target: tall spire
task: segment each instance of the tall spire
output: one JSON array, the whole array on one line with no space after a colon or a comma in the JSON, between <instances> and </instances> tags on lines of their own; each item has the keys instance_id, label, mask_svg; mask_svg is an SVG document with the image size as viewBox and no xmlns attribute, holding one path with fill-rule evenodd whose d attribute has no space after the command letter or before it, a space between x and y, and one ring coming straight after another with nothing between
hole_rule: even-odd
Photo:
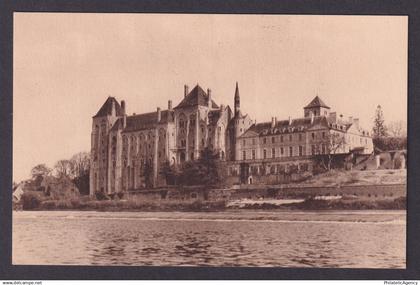
<instances>
[{"instance_id":1,"label":"tall spire","mask_svg":"<svg viewBox=\"0 0 420 285\"><path fill-rule=\"evenodd\" d=\"M236 117L239 113L240 109L240 98L239 91L238 82L236 82L236 86L234 100L234 105L235 115Z\"/></svg>"}]
</instances>

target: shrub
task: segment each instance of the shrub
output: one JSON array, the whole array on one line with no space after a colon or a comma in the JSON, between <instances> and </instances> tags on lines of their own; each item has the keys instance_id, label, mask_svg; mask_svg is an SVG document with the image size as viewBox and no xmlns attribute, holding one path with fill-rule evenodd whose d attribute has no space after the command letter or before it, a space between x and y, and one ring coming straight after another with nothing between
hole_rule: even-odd
<instances>
[{"instance_id":1,"label":"shrub","mask_svg":"<svg viewBox=\"0 0 420 285\"><path fill-rule=\"evenodd\" d=\"M25 192L21 197L22 205L23 210L28 210L35 209L39 207L41 203L41 199L40 198L37 194L29 192Z\"/></svg>"},{"instance_id":2,"label":"shrub","mask_svg":"<svg viewBox=\"0 0 420 285\"><path fill-rule=\"evenodd\" d=\"M375 147L383 151L390 150L399 150L406 149L407 147L407 137L378 137L373 139L373 143Z\"/></svg>"},{"instance_id":3,"label":"shrub","mask_svg":"<svg viewBox=\"0 0 420 285\"><path fill-rule=\"evenodd\" d=\"M50 200L46 200L48 201L42 201L40 205L42 209L55 209L56 207L56 201Z\"/></svg>"},{"instance_id":4,"label":"shrub","mask_svg":"<svg viewBox=\"0 0 420 285\"><path fill-rule=\"evenodd\" d=\"M57 208L60 209L68 209L72 207L71 201L69 200L58 200L57 203Z\"/></svg>"},{"instance_id":5,"label":"shrub","mask_svg":"<svg viewBox=\"0 0 420 285\"><path fill-rule=\"evenodd\" d=\"M278 193L278 189L274 189L271 188L267 189L267 193L269 197L276 197Z\"/></svg>"},{"instance_id":6,"label":"shrub","mask_svg":"<svg viewBox=\"0 0 420 285\"><path fill-rule=\"evenodd\" d=\"M78 208L80 205L80 200L75 198L70 200L70 205L71 203L72 208Z\"/></svg>"},{"instance_id":7,"label":"shrub","mask_svg":"<svg viewBox=\"0 0 420 285\"><path fill-rule=\"evenodd\" d=\"M95 192L95 196L97 200L110 200L110 199L106 193L98 191L99 192Z\"/></svg>"}]
</instances>

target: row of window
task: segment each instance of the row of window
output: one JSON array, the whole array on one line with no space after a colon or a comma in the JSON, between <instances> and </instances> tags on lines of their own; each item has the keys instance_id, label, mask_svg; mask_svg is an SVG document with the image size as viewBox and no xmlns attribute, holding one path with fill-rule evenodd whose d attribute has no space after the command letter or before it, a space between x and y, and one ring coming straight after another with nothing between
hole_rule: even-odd
<instances>
[{"instance_id":1,"label":"row of window","mask_svg":"<svg viewBox=\"0 0 420 285\"><path fill-rule=\"evenodd\" d=\"M280 141L281 143L285 141L285 137L287 138L289 142L292 142L293 140L293 135L291 134L287 136L280 135L279 137L273 136L271 138L263 137L262 140L262 144L267 144L268 141L271 141L272 145L273 144L277 142ZM303 139L303 134L301 133L299 133L297 137L298 141L302 141ZM311 135L312 140L315 140L317 137L316 133L312 132ZM321 136L323 140L324 139L326 138L326 132L322 132ZM252 138L251 142L253 146L254 145L256 144L256 138ZM242 145L245 146L247 142L246 139L243 139L242 141Z\"/></svg>"},{"instance_id":2,"label":"row of window","mask_svg":"<svg viewBox=\"0 0 420 285\"><path fill-rule=\"evenodd\" d=\"M180 134L186 134L186 133L185 129L181 128L180 129ZM222 128L219 126L217 129L217 130L220 134L222 132ZM203 135L205 131L204 127L201 127L201 132ZM214 130L213 129L209 127L208 130L209 134L210 133ZM192 131L188 132L191 133L191 132Z\"/></svg>"},{"instance_id":3,"label":"row of window","mask_svg":"<svg viewBox=\"0 0 420 285\"><path fill-rule=\"evenodd\" d=\"M292 156L303 156L304 154L304 147L302 146L298 146L297 151L298 152L294 152L294 148L291 146L287 148L285 148L281 147L279 150L279 154L276 153L276 148L271 148L271 150L263 149L263 159L280 157L287 156L291 157ZM250 159L255 160L256 158L256 150L252 148L251 153L251 157L247 157L247 151L243 151L242 154L242 160L245 160Z\"/></svg>"},{"instance_id":4,"label":"row of window","mask_svg":"<svg viewBox=\"0 0 420 285\"><path fill-rule=\"evenodd\" d=\"M360 137L359 139L360 143L361 146L363 143L366 145L368 144L368 141L366 137L363 141L363 138ZM355 136L351 136L350 139L351 142L356 143L357 141L357 137Z\"/></svg>"},{"instance_id":5,"label":"row of window","mask_svg":"<svg viewBox=\"0 0 420 285\"><path fill-rule=\"evenodd\" d=\"M304 172L309 170L309 163L300 163L298 164L278 164L256 165L250 165L247 170L250 175L261 175L274 174L291 173ZM240 171L239 167L233 166L228 168L228 176L238 176Z\"/></svg>"},{"instance_id":6,"label":"row of window","mask_svg":"<svg viewBox=\"0 0 420 285\"><path fill-rule=\"evenodd\" d=\"M279 153L276 152L276 148L267 149L263 149L263 159L280 157L289 156L287 157L298 156L303 156L305 152L303 146L298 146L296 150L295 148L291 146L287 148L280 147L282 148L279 149ZM323 154L327 154L329 150L328 151L328 146L325 144L322 144L318 145L311 145L311 153L312 155ZM242 151L242 160L245 160L250 159L255 160L256 158L256 150L252 148L251 153L251 157L249 157L247 151Z\"/></svg>"}]
</instances>

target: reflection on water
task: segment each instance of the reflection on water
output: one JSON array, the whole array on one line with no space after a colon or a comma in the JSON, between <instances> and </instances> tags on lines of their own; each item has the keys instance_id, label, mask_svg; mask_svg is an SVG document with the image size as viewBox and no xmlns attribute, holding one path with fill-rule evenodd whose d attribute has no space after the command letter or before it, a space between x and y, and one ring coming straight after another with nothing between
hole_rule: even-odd
<instances>
[{"instance_id":1,"label":"reflection on water","mask_svg":"<svg viewBox=\"0 0 420 285\"><path fill-rule=\"evenodd\" d=\"M13 223L13 264L61 264L106 265L227 266L327 267L392 268L405 268L405 212L399 211L323 212L264 212L241 211L224 213L108 213L86 212L15 212Z\"/></svg>"}]
</instances>

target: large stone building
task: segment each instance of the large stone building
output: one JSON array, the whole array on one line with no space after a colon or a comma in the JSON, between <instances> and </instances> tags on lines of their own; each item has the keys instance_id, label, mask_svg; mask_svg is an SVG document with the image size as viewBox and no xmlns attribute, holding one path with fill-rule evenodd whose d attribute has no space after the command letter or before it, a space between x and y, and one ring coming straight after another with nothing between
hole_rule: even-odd
<instances>
[{"instance_id":1,"label":"large stone building","mask_svg":"<svg viewBox=\"0 0 420 285\"><path fill-rule=\"evenodd\" d=\"M144 188L164 186L166 182L161 175L161 170L165 163L178 164L199 158L201 151L207 147L219 153L220 159L228 164L228 172L231 177L242 175L242 182L252 183L252 173L259 172L262 164L271 163L271 168L277 162L277 169L284 169L290 161L304 168L309 163L312 156L329 152L346 153L355 150L368 154L373 150L372 140L368 133L359 127L359 120L350 118L346 120L336 115L319 97L315 97L309 105L304 108L304 118L279 121L274 117L271 122L257 124L247 115L243 115L240 109L240 97L238 84L236 84L233 113L229 106L217 105L212 98L212 94L209 88L206 93L198 84L189 92L188 86L184 86L184 98L176 107L172 107L172 101L169 99L167 111L157 108L155 112L128 116L126 112L126 105L124 101L118 102L114 97L109 97L93 118L91 141L91 155L90 190L91 194L97 191L112 193ZM343 138L344 142L334 149L330 142L336 137ZM246 161L247 170L241 169Z\"/></svg>"}]
</instances>

